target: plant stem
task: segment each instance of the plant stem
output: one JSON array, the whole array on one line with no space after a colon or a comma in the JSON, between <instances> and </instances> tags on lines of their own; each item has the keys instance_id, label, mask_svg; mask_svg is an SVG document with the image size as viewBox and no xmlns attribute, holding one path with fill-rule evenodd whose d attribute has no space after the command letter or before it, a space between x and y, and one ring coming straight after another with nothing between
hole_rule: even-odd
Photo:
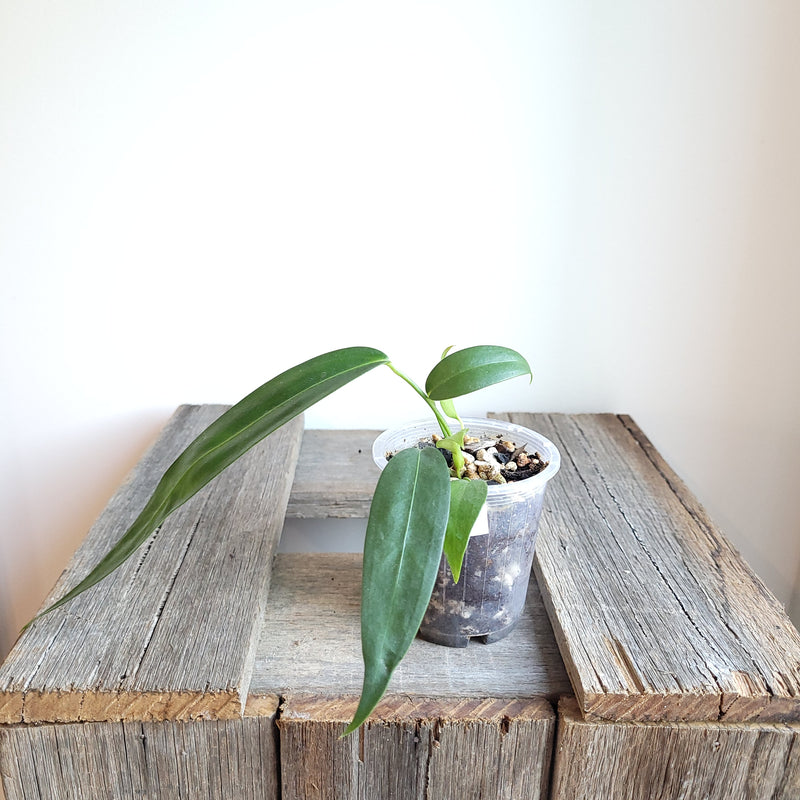
<instances>
[{"instance_id":1,"label":"plant stem","mask_svg":"<svg viewBox=\"0 0 800 800\"><path fill-rule=\"evenodd\" d=\"M453 457L453 469L457 478L462 478L465 468L464 457L461 448L457 447L452 453Z\"/></svg>"},{"instance_id":2,"label":"plant stem","mask_svg":"<svg viewBox=\"0 0 800 800\"><path fill-rule=\"evenodd\" d=\"M389 361L386 365L397 375L412 387L422 398L426 402L433 412L442 431L444 436L448 437L452 435L451 431L444 417L432 399L410 378L397 368Z\"/></svg>"}]
</instances>

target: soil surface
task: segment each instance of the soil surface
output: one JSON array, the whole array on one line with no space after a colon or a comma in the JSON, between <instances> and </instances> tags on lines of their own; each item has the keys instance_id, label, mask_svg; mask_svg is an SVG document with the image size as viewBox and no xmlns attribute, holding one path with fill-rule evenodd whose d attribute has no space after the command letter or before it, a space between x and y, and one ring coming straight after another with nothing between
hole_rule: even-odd
<instances>
[{"instance_id":1,"label":"soil surface","mask_svg":"<svg viewBox=\"0 0 800 800\"><path fill-rule=\"evenodd\" d=\"M464 477L472 480L481 479L492 485L518 481L538 474L549 465L538 452L528 453L526 443L518 444L498 435L479 438L466 436L463 450L466 464ZM435 433L432 437L418 441L416 448L435 447L441 437ZM451 451L441 448L437 449L452 468L453 458ZM387 459L391 458L394 453L386 453Z\"/></svg>"}]
</instances>

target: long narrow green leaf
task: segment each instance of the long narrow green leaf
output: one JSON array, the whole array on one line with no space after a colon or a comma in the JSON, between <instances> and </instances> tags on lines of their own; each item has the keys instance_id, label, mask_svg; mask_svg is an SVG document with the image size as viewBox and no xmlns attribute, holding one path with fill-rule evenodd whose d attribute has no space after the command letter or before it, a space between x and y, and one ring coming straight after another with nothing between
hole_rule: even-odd
<instances>
[{"instance_id":1,"label":"long narrow green leaf","mask_svg":"<svg viewBox=\"0 0 800 800\"><path fill-rule=\"evenodd\" d=\"M441 557L449 506L449 470L441 453L432 448L404 450L394 456L383 470L374 494L364 546L361 619L362 649L365 670L362 693L356 713L345 733L351 733L364 722L382 697L393 671L407 652L421 623L432 592Z\"/></svg>"},{"instance_id":2,"label":"long narrow green leaf","mask_svg":"<svg viewBox=\"0 0 800 800\"><path fill-rule=\"evenodd\" d=\"M165 473L145 507L130 527L113 547L84 579L43 613L63 605L100 581L123 563L170 514L255 444L312 405L352 380L379 365L388 363L388 357L380 351L364 347L353 347L334 351L318 356L287 370L261 386L236 404L210 425L182 452Z\"/></svg>"},{"instance_id":3,"label":"long narrow green leaf","mask_svg":"<svg viewBox=\"0 0 800 800\"><path fill-rule=\"evenodd\" d=\"M487 482L480 480L465 480L452 480L450 484L451 495L449 515L444 542L443 550L456 583L458 583L465 553L471 532L486 501L488 490Z\"/></svg>"},{"instance_id":4,"label":"long narrow green leaf","mask_svg":"<svg viewBox=\"0 0 800 800\"><path fill-rule=\"evenodd\" d=\"M425 389L430 398L435 401L445 400L461 396L512 378L524 375L532 375L531 369L524 357L515 350L498 346L474 346L448 355L434 366L427 378Z\"/></svg>"}]
</instances>

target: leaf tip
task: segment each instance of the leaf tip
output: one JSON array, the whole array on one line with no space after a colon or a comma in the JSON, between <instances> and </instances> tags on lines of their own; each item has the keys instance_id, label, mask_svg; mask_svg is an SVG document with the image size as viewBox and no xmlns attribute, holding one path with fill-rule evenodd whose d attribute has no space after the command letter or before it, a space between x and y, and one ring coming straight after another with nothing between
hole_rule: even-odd
<instances>
[{"instance_id":1,"label":"leaf tip","mask_svg":"<svg viewBox=\"0 0 800 800\"><path fill-rule=\"evenodd\" d=\"M339 740L345 739L358 729L363 723L363 721L356 724L355 718L345 729L338 737Z\"/></svg>"}]
</instances>

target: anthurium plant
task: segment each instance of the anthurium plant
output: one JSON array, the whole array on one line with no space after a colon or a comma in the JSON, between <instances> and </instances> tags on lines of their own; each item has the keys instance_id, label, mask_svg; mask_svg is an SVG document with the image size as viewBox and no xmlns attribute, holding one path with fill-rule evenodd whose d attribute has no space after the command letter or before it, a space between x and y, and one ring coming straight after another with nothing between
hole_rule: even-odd
<instances>
[{"instance_id":1,"label":"anthurium plant","mask_svg":"<svg viewBox=\"0 0 800 800\"><path fill-rule=\"evenodd\" d=\"M62 606L103 579L125 561L155 531L170 514L259 441L326 396L379 365L386 365L422 398L436 418L442 434L435 448L411 448L395 454L383 470L372 501L364 546L361 619L364 678L359 707L345 733L353 732L367 719L386 689L392 674L408 650L421 623L432 592L443 552L457 579L471 529L487 497L487 484L482 480L465 480L462 448L466 431L453 406L453 399L517 376L532 375L526 359L513 349L496 346L474 346L450 353L448 348L428 375L423 389L401 371L380 350L364 347L344 348L320 355L293 367L265 383L220 416L183 451L164 474L139 516L89 574L42 614ZM451 452L452 468L437 449Z\"/></svg>"}]
</instances>

